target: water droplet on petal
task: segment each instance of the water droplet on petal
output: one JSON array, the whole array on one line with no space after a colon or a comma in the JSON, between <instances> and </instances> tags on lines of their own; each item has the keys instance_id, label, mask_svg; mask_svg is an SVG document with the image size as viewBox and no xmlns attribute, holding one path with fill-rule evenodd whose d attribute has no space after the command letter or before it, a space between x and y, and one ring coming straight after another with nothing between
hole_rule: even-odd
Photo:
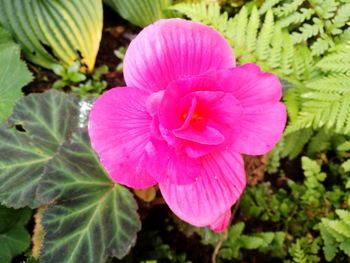
<instances>
[{"instance_id":1,"label":"water droplet on petal","mask_svg":"<svg viewBox=\"0 0 350 263\"><path fill-rule=\"evenodd\" d=\"M218 176L213 177L215 178L216 181L218 178Z\"/></svg>"}]
</instances>

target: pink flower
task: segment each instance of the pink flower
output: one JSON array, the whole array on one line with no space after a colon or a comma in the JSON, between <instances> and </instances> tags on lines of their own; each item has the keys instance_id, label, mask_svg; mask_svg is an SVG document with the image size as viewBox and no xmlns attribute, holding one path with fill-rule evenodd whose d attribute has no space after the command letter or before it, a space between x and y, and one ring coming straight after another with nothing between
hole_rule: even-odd
<instances>
[{"instance_id":1,"label":"pink flower","mask_svg":"<svg viewBox=\"0 0 350 263\"><path fill-rule=\"evenodd\" d=\"M286 121L286 113L284 105L279 102L282 90L280 82L276 76L270 73L263 73L257 65L251 64L235 67L235 62L231 48L221 35L209 27L201 24L179 19L169 19L159 21L145 28L131 43L127 51L124 62L124 74L127 87L113 89L103 94L95 103L90 114L89 131L93 147L97 152L103 165L113 180L117 182L133 188L145 188L158 184L163 197L173 212L183 220L195 226L209 226L215 231L222 231L227 227L231 214L230 209L240 196L246 184L244 166L241 153L259 155L268 152L281 137Z\"/></svg>"}]
</instances>

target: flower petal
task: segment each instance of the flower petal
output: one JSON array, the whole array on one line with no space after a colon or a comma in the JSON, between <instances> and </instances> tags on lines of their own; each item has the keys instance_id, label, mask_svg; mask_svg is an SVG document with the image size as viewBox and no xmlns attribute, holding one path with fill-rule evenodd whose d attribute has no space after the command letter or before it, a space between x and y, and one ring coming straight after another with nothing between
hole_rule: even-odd
<instances>
[{"instance_id":1,"label":"flower petal","mask_svg":"<svg viewBox=\"0 0 350 263\"><path fill-rule=\"evenodd\" d=\"M243 109L244 113L240 122L241 131L239 136L234 140L233 149L241 153L255 155L264 154L273 148L281 137L286 124L286 112L285 107L280 101L282 94L282 87L280 81L273 73L263 73L256 64L248 64L228 70L222 70L216 73L216 78L221 80L221 85L226 90L231 89L232 94L239 102Z\"/></svg>"},{"instance_id":2,"label":"flower petal","mask_svg":"<svg viewBox=\"0 0 350 263\"><path fill-rule=\"evenodd\" d=\"M170 84L168 86L165 91L159 107L159 115L160 121L164 127L168 129L172 129L179 128L183 124L183 120L182 115L191 108L195 94L192 92L195 91L218 90L220 89L219 84L215 79L204 76L195 76L191 77L174 81ZM218 94L222 97L222 92Z\"/></svg>"},{"instance_id":3,"label":"flower petal","mask_svg":"<svg viewBox=\"0 0 350 263\"><path fill-rule=\"evenodd\" d=\"M241 126L242 132L232 146L235 151L246 154L253 155L259 155L264 154L271 150L275 146L282 136L286 123L286 108L282 103L278 102L269 104L253 106L244 109L244 117L240 124Z\"/></svg>"},{"instance_id":4,"label":"flower petal","mask_svg":"<svg viewBox=\"0 0 350 263\"><path fill-rule=\"evenodd\" d=\"M186 154L179 152L175 152L174 148L170 146L164 141L157 140L155 139L147 145L146 149L147 151L147 155L145 165L147 170L151 176L155 178L159 182L163 182L168 181L175 184L188 184L193 182L200 172L200 163L198 159L190 158Z\"/></svg>"},{"instance_id":5,"label":"flower petal","mask_svg":"<svg viewBox=\"0 0 350 263\"><path fill-rule=\"evenodd\" d=\"M146 110L145 102L149 94L136 88L123 87L125 88L115 88L105 93L96 100L90 113L89 124L89 133L92 145L98 154L103 165L112 179L119 183L135 188L146 188L157 183L152 177L148 175L144 167L145 148L150 139L150 132L151 118Z\"/></svg>"},{"instance_id":6,"label":"flower petal","mask_svg":"<svg viewBox=\"0 0 350 263\"><path fill-rule=\"evenodd\" d=\"M222 133L215 128L211 127L208 124L204 129L198 130L191 127L189 127L185 129L177 129L173 131L173 133L176 137L198 143L206 145L217 145L222 143L226 140Z\"/></svg>"},{"instance_id":7,"label":"flower petal","mask_svg":"<svg viewBox=\"0 0 350 263\"><path fill-rule=\"evenodd\" d=\"M213 148L203 147L201 145L219 145L221 149L231 144L232 138L236 137L240 132L240 128L239 124L242 114L242 108L239 102L231 93L223 91L219 80L208 76L205 74L199 76L173 81L166 89L159 108L159 121L162 126L168 130L172 130L172 132L177 138L197 143L200 149L196 150L196 145L189 146L188 152L190 157L200 156L214 150L218 150L218 147ZM170 142L169 138L174 141L172 137L164 136ZM226 74L230 74L229 69Z\"/></svg>"},{"instance_id":8,"label":"flower petal","mask_svg":"<svg viewBox=\"0 0 350 263\"><path fill-rule=\"evenodd\" d=\"M132 86L151 91L158 91L166 88L171 81L181 78L200 74L212 70L235 67L235 62L231 48L227 41L217 32L208 26L198 23L181 19L165 19L157 22L143 29L130 44L126 53L124 61L124 77L128 86Z\"/></svg>"},{"instance_id":9,"label":"flower petal","mask_svg":"<svg viewBox=\"0 0 350 263\"><path fill-rule=\"evenodd\" d=\"M214 222L215 223L210 224L210 228L214 231L217 232L221 232L225 230L228 226L230 222L231 216L231 209L229 209Z\"/></svg>"},{"instance_id":10,"label":"flower petal","mask_svg":"<svg viewBox=\"0 0 350 263\"><path fill-rule=\"evenodd\" d=\"M266 103L278 102L281 98L282 94L282 86L277 76L271 73L267 72L262 72L259 66L255 64L246 64L241 66L233 68L229 70L221 70L216 73L216 78L221 81L221 85L227 89L226 87L230 87L233 95L240 102L243 107L265 104Z\"/></svg>"},{"instance_id":11,"label":"flower petal","mask_svg":"<svg viewBox=\"0 0 350 263\"><path fill-rule=\"evenodd\" d=\"M237 153L229 151L224 151L206 155L199 159L201 162L201 172L197 179L192 184L182 185L177 185L170 182L159 183L160 189L165 200L173 212L184 221L196 226L206 226L214 223L237 201L244 189L246 181L243 161L241 155Z\"/></svg>"}]
</instances>

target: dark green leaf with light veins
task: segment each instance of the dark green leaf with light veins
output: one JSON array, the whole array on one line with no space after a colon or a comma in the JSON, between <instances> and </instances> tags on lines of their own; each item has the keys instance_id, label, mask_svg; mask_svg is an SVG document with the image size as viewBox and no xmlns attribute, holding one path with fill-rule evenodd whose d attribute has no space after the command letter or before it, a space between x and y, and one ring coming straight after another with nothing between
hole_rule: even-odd
<instances>
[{"instance_id":1,"label":"dark green leaf with light veins","mask_svg":"<svg viewBox=\"0 0 350 263\"><path fill-rule=\"evenodd\" d=\"M43 262L57 263L62 262L76 262L93 263L104 262L108 256L121 258L126 255L130 248L135 242L137 232L140 228L140 222L136 211L137 207L132 194L125 188L112 182L100 164L96 155L91 148L87 133L74 133L72 140L65 143L60 149L56 157L49 165L39 187L39 198L44 202L54 202L53 206L49 207L43 214L42 223L46 233L41 256Z\"/></svg>"},{"instance_id":2,"label":"dark green leaf with light veins","mask_svg":"<svg viewBox=\"0 0 350 263\"><path fill-rule=\"evenodd\" d=\"M18 101L10 118L8 126L0 129L0 202L8 206L16 208L27 206L34 208L40 205L36 197L36 192L38 184L47 164L55 155L59 147L67 138L71 136L72 131L78 126L78 110L76 101L67 95L56 91L51 91L41 94L33 94ZM23 127L24 131L19 131L15 129L15 125Z\"/></svg>"}]
</instances>

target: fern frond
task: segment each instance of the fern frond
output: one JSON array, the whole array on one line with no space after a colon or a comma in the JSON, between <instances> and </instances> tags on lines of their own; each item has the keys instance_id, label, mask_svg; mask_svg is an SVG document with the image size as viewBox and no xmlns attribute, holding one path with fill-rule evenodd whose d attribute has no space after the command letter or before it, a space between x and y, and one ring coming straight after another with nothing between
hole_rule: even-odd
<instances>
[{"instance_id":1,"label":"fern frond","mask_svg":"<svg viewBox=\"0 0 350 263\"><path fill-rule=\"evenodd\" d=\"M279 21L280 26L283 28L285 28L293 24L300 24L307 20L309 20L315 12L313 9L301 8L300 11L296 12L293 14L280 20Z\"/></svg>"},{"instance_id":2,"label":"fern frond","mask_svg":"<svg viewBox=\"0 0 350 263\"><path fill-rule=\"evenodd\" d=\"M288 117L291 123L294 123L297 119L299 112L301 109L302 104L301 99L301 94L305 91L304 87L300 86L301 87L297 87L290 89L288 89L285 93L283 97L283 100L287 107L287 109Z\"/></svg>"},{"instance_id":3,"label":"fern frond","mask_svg":"<svg viewBox=\"0 0 350 263\"><path fill-rule=\"evenodd\" d=\"M304 45L300 45L298 49L295 49L294 55L294 59L293 70L296 77L301 80L306 79L310 79L313 75L314 70L315 72L314 62L312 59L311 53L309 49L309 48Z\"/></svg>"},{"instance_id":4,"label":"fern frond","mask_svg":"<svg viewBox=\"0 0 350 263\"><path fill-rule=\"evenodd\" d=\"M316 12L320 18L327 19L331 18L334 16L336 9L337 11L338 4L339 3L334 0L323 0L318 3L321 3L317 5L317 8L315 8Z\"/></svg>"},{"instance_id":5,"label":"fern frond","mask_svg":"<svg viewBox=\"0 0 350 263\"><path fill-rule=\"evenodd\" d=\"M314 24L310 24L306 23L301 26L299 30L300 30L300 33L295 32L293 33L292 34L293 43L295 44L303 42L314 36L315 36L320 33L323 33L324 30L322 21L321 20L317 18L313 18L313 20Z\"/></svg>"},{"instance_id":6,"label":"fern frond","mask_svg":"<svg viewBox=\"0 0 350 263\"><path fill-rule=\"evenodd\" d=\"M246 43L246 51L249 52L253 52L256 48L256 43L257 35L260 23L260 20L257 8L254 6L252 9L249 21L247 28Z\"/></svg>"},{"instance_id":7,"label":"fern frond","mask_svg":"<svg viewBox=\"0 0 350 263\"><path fill-rule=\"evenodd\" d=\"M307 154L308 156L312 156L318 153L324 152L330 149L331 147L331 142L332 134L326 130L325 129L321 129L321 130L317 132L315 136L312 137L308 144L307 149Z\"/></svg>"},{"instance_id":8,"label":"fern frond","mask_svg":"<svg viewBox=\"0 0 350 263\"><path fill-rule=\"evenodd\" d=\"M298 242L300 240L297 240L297 241L291 248L290 253L292 254L293 260L296 263L307 263L306 255L305 254L299 242Z\"/></svg>"},{"instance_id":9,"label":"fern frond","mask_svg":"<svg viewBox=\"0 0 350 263\"><path fill-rule=\"evenodd\" d=\"M274 6L283 1L284 0L266 0L262 5L259 10L259 14L264 14Z\"/></svg>"},{"instance_id":10,"label":"fern frond","mask_svg":"<svg viewBox=\"0 0 350 263\"><path fill-rule=\"evenodd\" d=\"M286 3L281 6L279 6L274 9L274 13L275 13L277 17L284 17L289 15L296 11L299 7L303 4L304 0L295 0L289 3Z\"/></svg>"},{"instance_id":11,"label":"fern frond","mask_svg":"<svg viewBox=\"0 0 350 263\"><path fill-rule=\"evenodd\" d=\"M324 71L328 72L339 73L349 74L350 72L350 45L343 45L345 46L341 46L340 50L338 52L329 55L320 61L317 65L317 67L318 67Z\"/></svg>"},{"instance_id":12,"label":"fern frond","mask_svg":"<svg viewBox=\"0 0 350 263\"><path fill-rule=\"evenodd\" d=\"M266 14L264 22L258 38L257 41L256 53L258 57L260 60L264 60L268 57L269 53L269 46L273 33L274 20L273 15L271 10L266 13Z\"/></svg>"},{"instance_id":13,"label":"fern frond","mask_svg":"<svg viewBox=\"0 0 350 263\"><path fill-rule=\"evenodd\" d=\"M316 129L320 128L325 127L329 129L335 126L335 131L338 133L346 134L350 133L350 95L349 93L345 95L334 94L330 97L329 94L321 92L311 92L303 95L304 98L308 98L308 100L303 103L303 108L299 115L298 120L294 123L288 126L285 132L287 134L297 131L304 128L311 128Z\"/></svg>"},{"instance_id":14,"label":"fern frond","mask_svg":"<svg viewBox=\"0 0 350 263\"><path fill-rule=\"evenodd\" d=\"M326 54L335 46L350 40L349 20L350 14L350 3L343 0L344 4L339 0L315 0L311 1L303 0L290 1L280 0L268 0L264 2L258 11L256 5L249 3L243 6L238 14L231 20L226 13L221 14L219 3L207 4L203 3L195 4L183 4L177 5L173 8L187 15L192 19L212 26L222 33L230 42L234 48L239 62L257 62L266 70L275 69L277 74L281 77L285 77L295 83L311 78L315 74L301 74L301 70L303 66L299 66L300 58L295 58L294 63L286 63L290 57L291 51L284 53L289 55L285 58L283 53L280 54L281 33L286 32L292 36L292 44L299 44L304 43L312 51L307 54L315 57L307 60L313 62L308 69L312 69L316 61L320 60L322 56ZM298 46L294 46L294 55L298 56Z\"/></svg>"},{"instance_id":15,"label":"fern frond","mask_svg":"<svg viewBox=\"0 0 350 263\"><path fill-rule=\"evenodd\" d=\"M313 90L318 91L322 90L322 93L328 95L328 96L335 93L340 93L338 94L342 95L349 92L350 90L350 76L343 74L332 75L334 74L327 76L326 76L308 83L308 87ZM313 97L312 93L310 93L308 97Z\"/></svg>"},{"instance_id":16,"label":"fern frond","mask_svg":"<svg viewBox=\"0 0 350 263\"><path fill-rule=\"evenodd\" d=\"M285 133L288 134L304 128L312 128L316 129L324 127L328 129L333 128L337 133L346 134L350 134L350 74L346 74L350 69L350 49L346 47L341 47L340 51L329 55L319 62L318 67L325 71L329 71L329 74L308 83L307 86L309 90L300 96L304 99L302 104L302 108L296 121L288 126Z\"/></svg>"},{"instance_id":17,"label":"fern frond","mask_svg":"<svg viewBox=\"0 0 350 263\"><path fill-rule=\"evenodd\" d=\"M269 58L267 62L272 68L279 68L281 64L282 51L283 39L283 35L281 30L279 26L276 26L274 32L271 42L271 51L269 55Z\"/></svg>"},{"instance_id":18,"label":"fern frond","mask_svg":"<svg viewBox=\"0 0 350 263\"><path fill-rule=\"evenodd\" d=\"M323 38L319 38L311 45L312 55L317 56L324 54L331 46L335 46L334 45L333 41L329 38L327 38L327 35L324 35Z\"/></svg>"},{"instance_id":19,"label":"fern frond","mask_svg":"<svg viewBox=\"0 0 350 263\"><path fill-rule=\"evenodd\" d=\"M293 259L293 263L310 263L319 262L320 259L317 254L319 250L318 239L312 240L304 237L296 240L296 242L290 246L289 251L289 252Z\"/></svg>"},{"instance_id":20,"label":"fern frond","mask_svg":"<svg viewBox=\"0 0 350 263\"><path fill-rule=\"evenodd\" d=\"M322 219L319 227L322 238L324 242L324 246L323 249L325 253L326 260L329 261L333 260L336 254L339 249L349 256L350 256L350 246L349 248L350 240L350 225L349 221L350 219L350 215L349 211L343 210L336 210L336 213L339 217L339 219L332 220L325 218Z\"/></svg>"},{"instance_id":21,"label":"fern frond","mask_svg":"<svg viewBox=\"0 0 350 263\"><path fill-rule=\"evenodd\" d=\"M188 16L193 20L201 22L214 27L218 31L223 34L233 47L235 56L239 63L257 62L262 66L265 71L274 68L282 74L291 74L290 68L292 64L290 60L292 51L288 49L284 45L284 53L282 54L283 35L281 30L274 26L274 20L271 10L267 12L263 23L260 23L261 20L256 7L250 8L249 14L247 7L242 7L239 13L233 18L228 18L226 13L221 14L219 5L214 3L208 5L202 4L180 4L176 5L172 8ZM282 72L283 70L279 67L283 60L285 73ZM283 54L289 55L283 59ZM292 44L287 47L293 49Z\"/></svg>"},{"instance_id":22,"label":"fern frond","mask_svg":"<svg viewBox=\"0 0 350 263\"><path fill-rule=\"evenodd\" d=\"M288 32L284 32L283 35L283 42L282 55L281 68L283 73L287 75L291 74L293 65L294 51L292 40L292 39Z\"/></svg>"},{"instance_id":23,"label":"fern frond","mask_svg":"<svg viewBox=\"0 0 350 263\"><path fill-rule=\"evenodd\" d=\"M206 24L210 25L214 24L216 25L220 25L221 28L224 23L225 25L228 18L226 13L221 14L221 8L219 4L217 3L211 4L209 9L207 4L203 2L202 3L188 4L184 3L176 4L176 5L169 8L170 9L175 10L185 15L193 20ZM221 30L225 31L225 27Z\"/></svg>"},{"instance_id":24,"label":"fern frond","mask_svg":"<svg viewBox=\"0 0 350 263\"><path fill-rule=\"evenodd\" d=\"M235 21L234 32L233 38L236 44L234 46L236 53L238 53L237 55L242 53L241 49L245 46L246 34L248 23L248 14L246 8L243 6L240 11L236 17Z\"/></svg>"},{"instance_id":25,"label":"fern frond","mask_svg":"<svg viewBox=\"0 0 350 263\"><path fill-rule=\"evenodd\" d=\"M286 135L285 134L283 138L284 144L284 148L283 148L281 153L282 157L287 157L288 155L289 159L292 159L296 157L296 156L300 154L304 147L311 137L313 133L312 129L304 128L305 129L298 130L295 132Z\"/></svg>"},{"instance_id":26,"label":"fern frond","mask_svg":"<svg viewBox=\"0 0 350 263\"><path fill-rule=\"evenodd\" d=\"M338 9L338 10L335 16L332 20L332 22L329 27L331 34L336 35L341 33L342 32L341 28L347 24L350 20L350 3L347 4L343 5Z\"/></svg>"}]
</instances>

